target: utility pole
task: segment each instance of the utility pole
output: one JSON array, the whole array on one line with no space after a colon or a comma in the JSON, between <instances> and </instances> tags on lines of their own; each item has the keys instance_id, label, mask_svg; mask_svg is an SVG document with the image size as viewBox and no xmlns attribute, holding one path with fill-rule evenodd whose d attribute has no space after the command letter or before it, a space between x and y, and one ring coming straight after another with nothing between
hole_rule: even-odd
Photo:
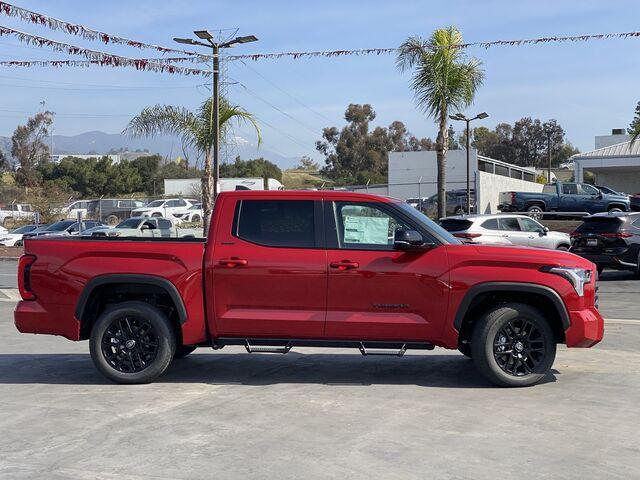
<instances>
[{"instance_id":1,"label":"utility pole","mask_svg":"<svg viewBox=\"0 0 640 480\"><path fill-rule=\"evenodd\" d=\"M552 134L551 130L547 130L546 132L547 136L547 152L548 174L548 183L551 183L551 138Z\"/></svg>"},{"instance_id":2,"label":"utility pole","mask_svg":"<svg viewBox=\"0 0 640 480\"><path fill-rule=\"evenodd\" d=\"M459 113L450 116L451 120L466 121L466 214L471 214L471 206L470 169L470 122L477 119L483 119L488 117L487 112L483 112L470 119Z\"/></svg>"}]
</instances>

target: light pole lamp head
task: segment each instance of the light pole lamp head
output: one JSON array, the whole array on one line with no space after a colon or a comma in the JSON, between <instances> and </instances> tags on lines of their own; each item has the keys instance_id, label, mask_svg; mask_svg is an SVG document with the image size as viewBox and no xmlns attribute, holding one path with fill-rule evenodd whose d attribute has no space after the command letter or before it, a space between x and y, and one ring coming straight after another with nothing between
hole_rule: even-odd
<instances>
[{"instance_id":1,"label":"light pole lamp head","mask_svg":"<svg viewBox=\"0 0 640 480\"><path fill-rule=\"evenodd\" d=\"M489 115L485 112L481 112L475 117L478 119L483 119L488 117Z\"/></svg>"},{"instance_id":2,"label":"light pole lamp head","mask_svg":"<svg viewBox=\"0 0 640 480\"><path fill-rule=\"evenodd\" d=\"M205 30L197 30L199 31L194 31L194 34L199 38L205 40L211 40L214 38L212 34L209 31Z\"/></svg>"},{"instance_id":3,"label":"light pole lamp head","mask_svg":"<svg viewBox=\"0 0 640 480\"><path fill-rule=\"evenodd\" d=\"M466 119L466 118L463 114L459 113L455 113L457 114L450 115L450 117L452 120L461 121L465 121Z\"/></svg>"}]
</instances>

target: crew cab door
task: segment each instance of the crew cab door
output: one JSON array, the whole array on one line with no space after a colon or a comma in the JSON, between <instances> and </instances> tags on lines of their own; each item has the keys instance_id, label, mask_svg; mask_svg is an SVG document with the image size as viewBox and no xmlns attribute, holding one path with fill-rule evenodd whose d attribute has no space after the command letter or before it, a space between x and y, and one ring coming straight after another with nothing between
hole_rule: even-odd
<instances>
[{"instance_id":1,"label":"crew cab door","mask_svg":"<svg viewBox=\"0 0 640 480\"><path fill-rule=\"evenodd\" d=\"M606 211L606 206L602 196L599 190L592 186L587 184L578 184L579 192L580 202L585 212L592 213Z\"/></svg>"},{"instance_id":2,"label":"crew cab door","mask_svg":"<svg viewBox=\"0 0 640 480\"><path fill-rule=\"evenodd\" d=\"M253 195L249 197L231 195L225 197L215 226L216 234L210 261L206 299L211 317L212 309L217 335L231 337L305 338L322 338L326 312L327 278L326 252L322 247L322 228L321 201L307 196L301 198L293 194L288 198L283 195L277 197Z\"/></svg>"},{"instance_id":3,"label":"crew cab door","mask_svg":"<svg viewBox=\"0 0 640 480\"><path fill-rule=\"evenodd\" d=\"M328 339L429 341L437 337L441 331L446 314L448 295L447 278L443 278L448 270L446 249L442 246L419 252L401 252L393 249L393 237L397 229L421 230L408 216L403 215L401 209L386 203L324 200L328 270L327 317L325 335Z\"/></svg>"},{"instance_id":4,"label":"crew cab door","mask_svg":"<svg viewBox=\"0 0 640 480\"><path fill-rule=\"evenodd\" d=\"M561 186L561 193L559 197L558 211L563 212L577 212L584 211L584 206L580 204L581 202L581 198L578 191L578 185L575 183L563 183Z\"/></svg>"}]
</instances>

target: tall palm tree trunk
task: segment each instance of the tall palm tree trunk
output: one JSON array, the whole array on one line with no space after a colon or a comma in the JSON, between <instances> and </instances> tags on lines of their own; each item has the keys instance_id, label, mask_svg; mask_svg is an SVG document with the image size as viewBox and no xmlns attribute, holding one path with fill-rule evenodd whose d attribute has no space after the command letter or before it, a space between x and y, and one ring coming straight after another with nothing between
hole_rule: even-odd
<instances>
[{"instance_id":1,"label":"tall palm tree trunk","mask_svg":"<svg viewBox=\"0 0 640 480\"><path fill-rule=\"evenodd\" d=\"M447 109L445 105L441 110L439 120L439 130L436 142L437 164L437 184L438 206L438 218L442 218L446 217L446 156L448 148Z\"/></svg>"},{"instance_id":2,"label":"tall palm tree trunk","mask_svg":"<svg viewBox=\"0 0 640 480\"><path fill-rule=\"evenodd\" d=\"M213 203L214 199L213 193L212 172L212 160L211 151L207 150L205 154L203 175L201 180L202 186L202 196L203 218L203 225L204 235L206 236L209 229Z\"/></svg>"}]
</instances>

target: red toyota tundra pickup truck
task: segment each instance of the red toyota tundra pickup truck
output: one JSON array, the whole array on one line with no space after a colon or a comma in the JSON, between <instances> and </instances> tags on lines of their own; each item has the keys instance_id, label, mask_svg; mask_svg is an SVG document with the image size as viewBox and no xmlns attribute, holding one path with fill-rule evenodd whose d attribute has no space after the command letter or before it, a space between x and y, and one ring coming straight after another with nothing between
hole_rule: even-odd
<instances>
[{"instance_id":1,"label":"red toyota tundra pickup truck","mask_svg":"<svg viewBox=\"0 0 640 480\"><path fill-rule=\"evenodd\" d=\"M95 367L110 380L123 383L150 383L165 371L173 359L186 356L197 347L244 346L248 352L286 353L293 347L357 347L363 355L403 355L407 349L453 348L472 358L480 372L492 382L504 386L526 386L540 381L552 367L558 343L573 347L591 347L603 338L604 322L596 307L596 275L594 263L566 252L511 247L463 244L406 203L381 196L333 191L303 192L275 192L239 191L219 195L206 242L201 239L96 238L28 239L19 266L19 288L22 298L15 311L15 324L20 332L61 335L71 340L87 340Z\"/></svg>"}]
</instances>

